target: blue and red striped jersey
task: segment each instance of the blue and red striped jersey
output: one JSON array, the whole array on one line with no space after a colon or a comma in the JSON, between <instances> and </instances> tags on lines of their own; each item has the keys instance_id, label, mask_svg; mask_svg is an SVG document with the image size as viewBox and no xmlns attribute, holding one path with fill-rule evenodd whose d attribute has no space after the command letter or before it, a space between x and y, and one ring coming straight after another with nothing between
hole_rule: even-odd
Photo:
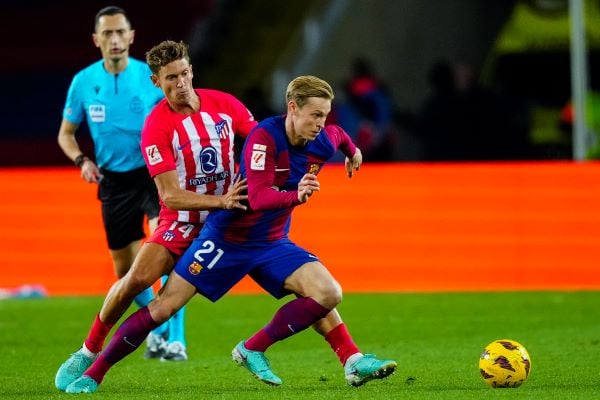
<instances>
[{"instance_id":1,"label":"blue and red striped jersey","mask_svg":"<svg viewBox=\"0 0 600 400\"><path fill-rule=\"evenodd\" d=\"M269 242L287 237L291 214L295 206L299 204L297 189L299 181L308 172L317 174L338 149L348 157L353 157L356 147L346 132L337 125L327 125L315 139L304 146L294 146L290 144L285 132L285 115L267 118L254 128L246 140L242 153L240 171L241 176L248 180L248 210L216 210L211 212L207 219L205 229L213 230L212 234L222 236L225 240L235 243L258 242Z\"/></svg>"}]
</instances>

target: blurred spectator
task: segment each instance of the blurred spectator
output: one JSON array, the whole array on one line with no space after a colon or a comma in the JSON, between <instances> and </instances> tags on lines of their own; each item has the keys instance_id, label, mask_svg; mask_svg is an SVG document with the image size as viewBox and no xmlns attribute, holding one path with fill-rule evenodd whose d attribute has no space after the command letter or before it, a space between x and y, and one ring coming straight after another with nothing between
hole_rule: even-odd
<instances>
[{"instance_id":1,"label":"blurred spectator","mask_svg":"<svg viewBox=\"0 0 600 400\"><path fill-rule=\"evenodd\" d=\"M253 84L245 89L241 97L242 102L247 106L254 116L255 120L260 121L277 113L270 105L268 97L262 87L257 84ZM281 113L284 113L282 109Z\"/></svg>"},{"instance_id":2,"label":"blurred spectator","mask_svg":"<svg viewBox=\"0 0 600 400\"><path fill-rule=\"evenodd\" d=\"M338 102L336 107L333 111L330 119L344 128L363 152L366 161L388 161L394 158L393 150L395 146L390 146L390 141L395 141L395 132L392 125L394 108L386 85L376 76L369 61L362 57L354 59L351 68L351 76L344 86L345 101Z\"/></svg>"},{"instance_id":3,"label":"blurred spectator","mask_svg":"<svg viewBox=\"0 0 600 400\"><path fill-rule=\"evenodd\" d=\"M260 122L260 121L277 113L271 106L268 98L262 87L257 84L253 84L246 88L241 96L241 100L252 113L256 121ZM236 165L239 165L241 153L245 139L240 135L234 135L234 158Z\"/></svg>"},{"instance_id":4,"label":"blurred spectator","mask_svg":"<svg viewBox=\"0 0 600 400\"><path fill-rule=\"evenodd\" d=\"M527 112L519 99L510 98L499 93L493 93L479 86L472 66L464 63L451 63L446 60L439 60L430 68L428 76L432 92L422 105L417 128L422 142L422 159L429 161L520 159L528 155L528 123Z\"/></svg>"}]
</instances>

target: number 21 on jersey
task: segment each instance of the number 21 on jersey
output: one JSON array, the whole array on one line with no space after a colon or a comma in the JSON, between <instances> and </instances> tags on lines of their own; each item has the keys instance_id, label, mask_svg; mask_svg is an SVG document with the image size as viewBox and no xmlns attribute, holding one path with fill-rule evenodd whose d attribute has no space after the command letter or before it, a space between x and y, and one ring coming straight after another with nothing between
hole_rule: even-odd
<instances>
[{"instance_id":1,"label":"number 21 on jersey","mask_svg":"<svg viewBox=\"0 0 600 400\"><path fill-rule=\"evenodd\" d=\"M202 244L202 248L198 249L194 254L194 258L204 267L208 269L212 269L216 263L217 263L224 253L223 249L217 249L214 243L210 240L205 240ZM204 262L207 258L211 261L205 266Z\"/></svg>"}]
</instances>

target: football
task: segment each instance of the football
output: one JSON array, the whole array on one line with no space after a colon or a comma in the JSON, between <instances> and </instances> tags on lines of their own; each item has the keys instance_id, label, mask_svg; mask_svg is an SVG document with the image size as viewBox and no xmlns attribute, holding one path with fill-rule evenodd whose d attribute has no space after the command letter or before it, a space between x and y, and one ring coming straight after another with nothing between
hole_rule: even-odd
<instances>
[{"instance_id":1,"label":"football","mask_svg":"<svg viewBox=\"0 0 600 400\"><path fill-rule=\"evenodd\" d=\"M531 371L531 359L525 347L516 341L508 339L500 339L492 342L485 347L483 352L480 357L479 364L480 374L485 382L494 388L512 388L520 386L528 377Z\"/></svg>"}]
</instances>

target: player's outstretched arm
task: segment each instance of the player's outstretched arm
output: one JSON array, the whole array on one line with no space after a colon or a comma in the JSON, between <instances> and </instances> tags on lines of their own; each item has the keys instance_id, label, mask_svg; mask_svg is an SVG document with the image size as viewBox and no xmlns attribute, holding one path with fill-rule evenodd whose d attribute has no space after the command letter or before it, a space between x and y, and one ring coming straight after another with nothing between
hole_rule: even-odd
<instances>
[{"instance_id":1,"label":"player's outstretched arm","mask_svg":"<svg viewBox=\"0 0 600 400\"><path fill-rule=\"evenodd\" d=\"M354 156L351 158L346 157L345 162L345 167L349 177L350 179L353 175L354 171L358 171L359 170L363 160L362 158L362 154L359 148L357 146Z\"/></svg>"},{"instance_id":2,"label":"player's outstretched arm","mask_svg":"<svg viewBox=\"0 0 600 400\"><path fill-rule=\"evenodd\" d=\"M207 210L219 208L233 208L245 209L247 208L240 202L247 199L247 195L243 194L247 188L247 184L245 180L237 181L232 185L227 193L223 195L210 195L200 194L180 188L176 170L172 170L156 175L154 178L159 194L165 206L172 210L179 210L194 211Z\"/></svg>"}]
</instances>

